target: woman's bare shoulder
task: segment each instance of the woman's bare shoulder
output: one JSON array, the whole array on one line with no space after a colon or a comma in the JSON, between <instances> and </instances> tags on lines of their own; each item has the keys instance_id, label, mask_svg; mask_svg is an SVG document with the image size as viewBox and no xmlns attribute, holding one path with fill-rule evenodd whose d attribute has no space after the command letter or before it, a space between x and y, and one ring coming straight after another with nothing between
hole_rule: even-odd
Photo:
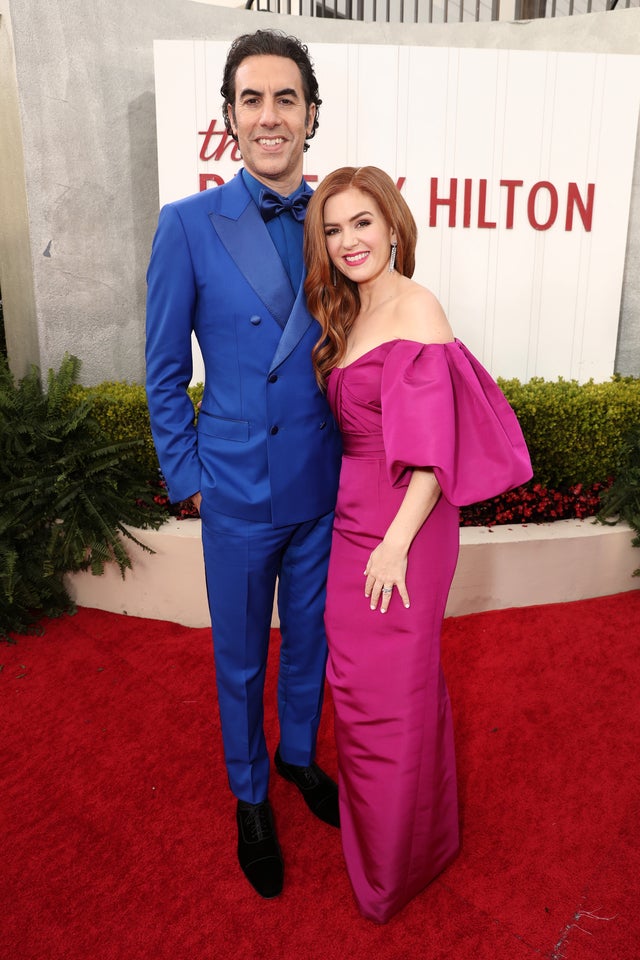
<instances>
[{"instance_id":1,"label":"woman's bare shoulder","mask_svg":"<svg viewBox=\"0 0 640 960\"><path fill-rule=\"evenodd\" d=\"M405 289L398 305L396 319L399 337L425 343L444 343L453 340L454 336L444 311L436 296L428 289L412 281Z\"/></svg>"}]
</instances>

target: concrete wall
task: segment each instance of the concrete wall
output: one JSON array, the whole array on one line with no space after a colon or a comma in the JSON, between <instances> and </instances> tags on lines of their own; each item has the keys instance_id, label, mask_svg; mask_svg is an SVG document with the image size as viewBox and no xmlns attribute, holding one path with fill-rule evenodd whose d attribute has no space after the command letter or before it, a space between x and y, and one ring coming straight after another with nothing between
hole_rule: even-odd
<instances>
[{"instance_id":1,"label":"concrete wall","mask_svg":"<svg viewBox=\"0 0 640 960\"><path fill-rule=\"evenodd\" d=\"M0 275L10 360L15 374L21 376L32 362L44 369L57 366L65 350L81 357L83 382L90 384L106 379L143 380L145 270L158 211L152 40L200 38L227 39L264 25L286 29L309 41L375 43L603 52L640 54L640 10L517 23L431 25L367 24L284 17L181 0L47 0L0 0ZM617 363L620 373L640 375L640 145L637 152Z\"/></svg>"}]
</instances>

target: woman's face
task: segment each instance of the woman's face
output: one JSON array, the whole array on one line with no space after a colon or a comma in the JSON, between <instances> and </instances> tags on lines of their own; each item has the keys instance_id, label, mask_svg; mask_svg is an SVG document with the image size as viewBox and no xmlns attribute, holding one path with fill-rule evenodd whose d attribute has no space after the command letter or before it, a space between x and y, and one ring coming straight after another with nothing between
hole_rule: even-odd
<instances>
[{"instance_id":1,"label":"woman's face","mask_svg":"<svg viewBox=\"0 0 640 960\"><path fill-rule=\"evenodd\" d=\"M372 196L352 187L329 198L324 205L324 227L327 251L332 262L338 270L355 283L369 282L388 270L392 242L397 238Z\"/></svg>"}]
</instances>

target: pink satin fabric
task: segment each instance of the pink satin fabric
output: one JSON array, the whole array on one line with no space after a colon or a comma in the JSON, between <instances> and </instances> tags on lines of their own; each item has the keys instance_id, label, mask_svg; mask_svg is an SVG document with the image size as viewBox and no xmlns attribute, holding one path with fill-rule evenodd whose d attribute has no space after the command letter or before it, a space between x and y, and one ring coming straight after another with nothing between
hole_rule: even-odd
<instances>
[{"instance_id":1,"label":"pink satin fabric","mask_svg":"<svg viewBox=\"0 0 640 960\"><path fill-rule=\"evenodd\" d=\"M528 480L532 473L518 421L496 384L459 341L442 345L426 345L398 339L381 345L346 367L331 371L327 394L343 434L344 450L330 561L325 620L329 645L327 674L335 705L342 839L346 864L358 906L365 917L383 924L439 874L456 855L459 842L454 743L450 701L440 663L440 633L446 603L457 560L459 539L458 505L490 497ZM387 613L372 612L364 595L365 564L401 505L412 466L433 466L444 493L414 540L409 553L407 584L412 606L406 610L395 590Z\"/></svg>"}]
</instances>

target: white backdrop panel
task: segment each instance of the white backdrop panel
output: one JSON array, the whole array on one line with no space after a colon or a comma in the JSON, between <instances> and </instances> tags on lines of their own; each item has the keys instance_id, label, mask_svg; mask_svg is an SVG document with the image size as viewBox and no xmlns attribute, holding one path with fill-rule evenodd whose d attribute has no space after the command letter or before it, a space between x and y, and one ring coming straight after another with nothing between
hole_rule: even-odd
<instances>
[{"instance_id":1,"label":"white backdrop panel","mask_svg":"<svg viewBox=\"0 0 640 960\"><path fill-rule=\"evenodd\" d=\"M640 58L631 56L366 45L309 44L323 98L319 130L304 160L304 172L312 184L340 165L376 164L398 181L419 225L416 279L433 289L448 313L456 334L476 352L494 375L607 380L613 371L640 97ZM228 42L158 41L155 48L160 194L162 204L197 191L202 173L227 181L242 165L233 157L230 141L217 157L224 129L219 88ZM588 184L596 185L589 231L575 209L572 230L565 229L568 183L575 183L586 204ZM449 205L438 205L435 225L430 225L431 178L437 178L437 196L445 201L456 188L455 223L449 224ZM200 158L205 132L214 120L207 161ZM534 229L549 220L552 203L557 197L557 216L549 229ZM543 180L551 186L539 188L534 203L529 192ZM522 186L501 187L500 180L522 181Z\"/></svg>"}]
</instances>

